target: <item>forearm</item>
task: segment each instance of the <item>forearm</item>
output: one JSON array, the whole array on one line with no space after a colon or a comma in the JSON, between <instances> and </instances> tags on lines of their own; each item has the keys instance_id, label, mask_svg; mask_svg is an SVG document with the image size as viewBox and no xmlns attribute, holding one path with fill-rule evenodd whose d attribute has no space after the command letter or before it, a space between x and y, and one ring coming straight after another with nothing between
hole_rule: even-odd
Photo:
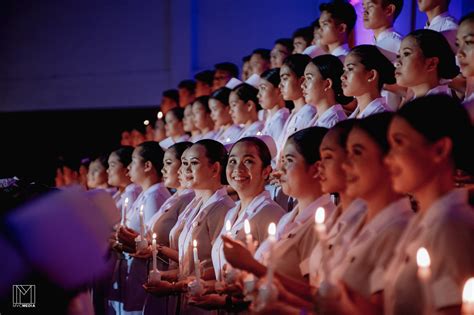
<instances>
[{"instance_id":1,"label":"forearm","mask_svg":"<svg viewBox=\"0 0 474 315\"><path fill-rule=\"evenodd\" d=\"M179 262L179 255L178 251L173 249L166 246L162 246L160 249L160 253L161 253L170 259L176 262Z\"/></svg>"},{"instance_id":2,"label":"forearm","mask_svg":"<svg viewBox=\"0 0 474 315\"><path fill-rule=\"evenodd\" d=\"M283 275L279 273L276 273L276 275L287 291L292 293L293 294L298 296L300 300L310 302L312 301L311 287L308 283L294 279L290 277Z\"/></svg>"}]
</instances>

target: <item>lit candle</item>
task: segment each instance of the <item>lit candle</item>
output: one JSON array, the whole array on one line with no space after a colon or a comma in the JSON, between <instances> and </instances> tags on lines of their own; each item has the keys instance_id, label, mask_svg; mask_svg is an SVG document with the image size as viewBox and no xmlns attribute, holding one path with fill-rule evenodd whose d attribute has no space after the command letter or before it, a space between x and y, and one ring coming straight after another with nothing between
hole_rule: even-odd
<instances>
[{"instance_id":1,"label":"lit candle","mask_svg":"<svg viewBox=\"0 0 474 315\"><path fill-rule=\"evenodd\" d=\"M315 214L316 232L317 232L322 251L322 262L321 260L322 266L321 266L323 273L323 278L325 281L329 281L329 275L328 258L326 253L327 249L327 231L325 223L325 211L323 207L318 207Z\"/></svg>"},{"instance_id":2,"label":"lit candle","mask_svg":"<svg viewBox=\"0 0 474 315\"><path fill-rule=\"evenodd\" d=\"M157 118L160 119L164 118L163 117L163 114L160 110L157 114Z\"/></svg>"},{"instance_id":3,"label":"lit candle","mask_svg":"<svg viewBox=\"0 0 474 315\"><path fill-rule=\"evenodd\" d=\"M273 250L276 239L275 234L276 236L276 226L273 222L269 224L268 231L269 250L269 259L267 269L267 283L271 284L273 280L274 265L273 260Z\"/></svg>"},{"instance_id":4,"label":"lit candle","mask_svg":"<svg viewBox=\"0 0 474 315\"><path fill-rule=\"evenodd\" d=\"M231 140L228 136L228 138L226 138L225 142L227 143L231 142Z\"/></svg>"},{"instance_id":5,"label":"lit candle","mask_svg":"<svg viewBox=\"0 0 474 315\"><path fill-rule=\"evenodd\" d=\"M466 282L463 289L462 298L463 303L462 306L462 314L465 315L473 315L474 313L474 278L469 278Z\"/></svg>"},{"instance_id":6,"label":"lit candle","mask_svg":"<svg viewBox=\"0 0 474 315\"><path fill-rule=\"evenodd\" d=\"M193 240L193 255L195 268L195 272L196 280L199 281L200 279L200 264L198 256L197 245L197 241L195 240Z\"/></svg>"},{"instance_id":7,"label":"lit candle","mask_svg":"<svg viewBox=\"0 0 474 315\"><path fill-rule=\"evenodd\" d=\"M255 251L255 248L253 238L251 232L250 224L247 218L244 222L244 229L246 236L246 241L247 247L251 254L253 255Z\"/></svg>"},{"instance_id":8,"label":"lit candle","mask_svg":"<svg viewBox=\"0 0 474 315\"><path fill-rule=\"evenodd\" d=\"M226 232L226 236L231 237L231 224L230 220L227 220L225 226Z\"/></svg>"},{"instance_id":9,"label":"lit candle","mask_svg":"<svg viewBox=\"0 0 474 315\"><path fill-rule=\"evenodd\" d=\"M157 270L157 252L156 237L156 233L153 233L152 238L152 247L153 265L153 270Z\"/></svg>"},{"instance_id":10,"label":"lit candle","mask_svg":"<svg viewBox=\"0 0 474 315\"><path fill-rule=\"evenodd\" d=\"M140 224L140 235L142 240L146 239L145 238L145 231L144 218L144 214L143 210L144 206L143 203L140 208L139 214Z\"/></svg>"},{"instance_id":11,"label":"lit candle","mask_svg":"<svg viewBox=\"0 0 474 315\"><path fill-rule=\"evenodd\" d=\"M424 293L425 299L425 305L424 309L426 314L431 314L431 303L430 280L431 274L430 265L431 263L429 254L426 248L422 247L417 250L416 257L417 262L418 270L417 274L421 281Z\"/></svg>"},{"instance_id":12,"label":"lit candle","mask_svg":"<svg viewBox=\"0 0 474 315\"><path fill-rule=\"evenodd\" d=\"M126 226L126 219L127 221L126 216L127 210L129 199L128 197L127 197L124 202L124 205L122 207L122 225L125 226Z\"/></svg>"},{"instance_id":13,"label":"lit candle","mask_svg":"<svg viewBox=\"0 0 474 315\"><path fill-rule=\"evenodd\" d=\"M258 136L261 136L262 134L263 133L259 131L255 134Z\"/></svg>"},{"instance_id":14,"label":"lit candle","mask_svg":"<svg viewBox=\"0 0 474 315\"><path fill-rule=\"evenodd\" d=\"M148 121L150 120L144 120L143 124L146 126L148 126L150 122Z\"/></svg>"}]
</instances>

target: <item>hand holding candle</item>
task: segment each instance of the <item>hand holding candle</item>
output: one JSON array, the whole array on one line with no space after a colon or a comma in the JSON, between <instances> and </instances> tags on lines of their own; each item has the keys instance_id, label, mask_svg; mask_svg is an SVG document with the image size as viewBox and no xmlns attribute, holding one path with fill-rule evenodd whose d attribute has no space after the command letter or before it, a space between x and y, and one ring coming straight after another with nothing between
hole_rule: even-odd
<instances>
[{"instance_id":1,"label":"hand holding candle","mask_svg":"<svg viewBox=\"0 0 474 315\"><path fill-rule=\"evenodd\" d=\"M462 298L463 303L462 306L462 314L465 315L474 315L474 278L469 278L466 282L463 289Z\"/></svg>"},{"instance_id":2,"label":"hand holding candle","mask_svg":"<svg viewBox=\"0 0 474 315\"><path fill-rule=\"evenodd\" d=\"M144 205L142 204L140 208L139 214L140 224L140 235L135 239L136 241L136 250L139 251L143 250L148 247L148 243L145 237L145 232L144 215L143 211Z\"/></svg>"},{"instance_id":3,"label":"hand holding candle","mask_svg":"<svg viewBox=\"0 0 474 315\"><path fill-rule=\"evenodd\" d=\"M156 237L156 233L153 233L152 240L152 263L153 267L151 271L150 272L148 282L151 283L157 282L161 281L161 275L158 269L157 268L157 253L158 255L157 248Z\"/></svg>"}]
</instances>

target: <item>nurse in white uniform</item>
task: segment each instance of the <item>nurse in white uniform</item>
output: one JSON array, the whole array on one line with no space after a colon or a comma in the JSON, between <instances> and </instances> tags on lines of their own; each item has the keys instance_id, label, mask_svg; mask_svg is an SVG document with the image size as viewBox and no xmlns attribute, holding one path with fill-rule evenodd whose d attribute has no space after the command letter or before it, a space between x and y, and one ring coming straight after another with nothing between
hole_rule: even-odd
<instances>
[{"instance_id":1,"label":"nurse in white uniform","mask_svg":"<svg viewBox=\"0 0 474 315\"><path fill-rule=\"evenodd\" d=\"M311 123L312 126L330 128L340 121L345 120L347 117L341 105L349 103L352 99L344 96L342 92L341 83L341 76L343 72L343 64L337 57L328 54L316 57L306 66L304 80L302 85L303 93L306 103L315 105L317 112Z\"/></svg>"},{"instance_id":2,"label":"nurse in white uniform","mask_svg":"<svg viewBox=\"0 0 474 315\"><path fill-rule=\"evenodd\" d=\"M162 179L161 170L163 166L163 162L164 152L157 142L149 141L141 144L135 148L132 157L132 161L129 165L129 175L132 181L142 187L142 192L132 206L127 215L127 227L120 229L118 234L119 240L130 248L132 253L136 250L133 242L134 238L140 230L140 209L143 208L143 213L144 223L151 219L166 200L170 197L170 193L161 181ZM135 259L129 256L128 259L128 272L124 292L123 304L114 305L115 311L129 312L133 313L142 311L146 295L141 287L147 278L147 264L143 260Z\"/></svg>"},{"instance_id":3,"label":"nurse in white uniform","mask_svg":"<svg viewBox=\"0 0 474 315\"><path fill-rule=\"evenodd\" d=\"M229 99L231 89L226 87L222 87L211 94L209 101L209 105L211 112L211 117L214 122L215 126L216 134L214 140L221 142L222 144L231 143L237 141L242 129L239 125L233 123L232 118L230 114Z\"/></svg>"},{"instance_id":4,"label":"nurse in white uniform","mask_svg":"<svg viewBox=\"0 0 474 315\"><path fill-rule=\"evenodd\" d=\"M468 111L472 122L474 122L474 50L472 46L472 39L474 32L474 15L472 12L461 19L457 35L458 46L457 57L462 75L467 79L465 98L464 96L463 104Z\"/></svg>"},{"instance_id":5,"label":"nurse in white uniform","mask_svg":"<svg viewBox=\"0 0 474 315\"><path fill-rule=\"evenodd\" d=\"M234 124L241 125L242 129L238 139L245 137L255 136L261 132L264 126L264 123L258 119L258 111L260 108L257 97L258 89L247 83L243 83L236 86L232 91L229 98L230 112Z\"/></svg>"},{"instance_id":6,"label":"nurse in white uniform","mask_svg":"<svg viewBox=\"0 0 474 315\"><path fill-rule=\"evenodd\" d=\"M381 95L381 89L384 84L391 84L395 83L394 71L395 71L393 64L373 45L360 45L353 48L344 61L344 73L341 78L342 82L343 95L355 97L357 101L357 107L348 118L363 118L373 114L387 111L391 111L385 100Z\"/></svg>"},{"instance_id":7,"label":"nurse in white uniform","mask_svg":"<svg viewBox=\"0 0 474 315\"><path fill-rule=\"evenodd\" d=\"M403 40L401 44L399 58L396 64L396 69L395 73L396 79L396 83L400 86L408 88L411 93L407 95L407 100L414 99L422 96L434 94L444 94L451 95L451 91L447 84L442 84L441 81L445 81L453 78L458 75L459 69L456 65L455 56L445 38L439 33L435 31L426 29L414 31L407 35ZM438 63L431 63L434 57L437 59Z\"/></svg>"},{"instance_id":8,"label":"nurse in white uniform","mask_svg":"<svg viewBox=\"0 0 474 315\"><path fill-rule=\"evenodd\" d=\"M192 111L193 106L194 105L190 104L185 107L184 111L183 124L184 131L191 135L189 141L194 142L198 141L199 135L200 137L200 132L198 128L196 127L194 123L194 119L193 110Z\"/></svg>"},{"instance_id":9,"label":"nurse in white uniform","mask_svg":"<svg viewBox=\"0 0 474 315\"><path fill-rule=\"evenodd\" d=\"M285 286L292 283L296 280L302 281L305 276L299 268L301 262L308 258L312 250L319 240L314 227L314 215L318 207L323 207L329 216L335 208L329 195L322 193L318 175L318 166L320 162L318 147L328 129L318 127L310 127L293 134L288 140L284 150L284 160L282 166L282 175L280 179L283 191L287 194L297 199L297 206L289 213L282 217L278 223L276 233L276 242L273 248L271 261L269 261L269 242L265 241L259 248L255 254L255 258L246 250L242 250L242 245L228 238L224 238L225 243L229 245L224 247L225 258L232 266L253 273L260 278L266 274L268 264L272 263L277 276Z\"/></svg>"},{"instance_id":10,"label":"nurse in white uniform","mask_svg":"<svg viewBox=\"0 0 474 315\"><path fill-rule=\"evenodd\" d=\"M461 188L455 188L455 169L461 169L470 175L474 174L472 145L473 141L472 128L467 114L455 100L443 95L439 95L416 99L408 104L398 112L389 129L388 136L391 146L391 153L386 161L393 171L393 187L401 193L410 191L419 203L419 211L405 233L401 238L391 264L385 274L386 289L384 306L386 314L461 314L462 292L465 281L474 274L474 209L468 202L467 192ZM431 297L428 301L421 279L417 275L416 252L421 247L427 248L431 261L431 275L429 285ZM422 115L429 111L429 121Z\"/></svg>"},{"instance_id":11,"label":"nurse in white uniform","mask_svg":"<svg viewBox=\"0 0 474 315\"><path fill-rule=\"evenodd\" d=\"M194 136L192 139L196 141L206 139L214 139L216 132L214 129L214 123L211 117L211 111L209 107L209 96L202 96L197 98L194 102L192 107L193 119L194 124L199 131L200 131L199 135Z\"/></svg>"},{"instance_id":12,"label":"nurse in white uniform","mask_svg":"<svg viewBox=\"0 0 474 315\"><path fill-rule=\"evenodd\" d=\"M280 68L273 68L262 73L258 87L259 90L258 95L258 100L263 109L267 111L267 118L263 129L262 134L271 136L274 140L276 142L280 136L283 130L283 128L289 116L289 110L285 107L285 103L279 88L280 80Z\"/></svg>"},{"instance_id":13,"label":"nurse in white uniform","mask_svg":"<svg viewBox=\"0 0 474 315\"><path fill-rule=\"evenodd\" d=\"M197 241L199 257L203 270L202 279L207 280L216 279L212 266L211 249L223 226L224 219L228 211L234 206L234 202L227 194L225 189L222 185L225 181L225 175L226 151L223 145L216 141L207 139L199 141L186 151L182 161L182 175L191 188L195 191L197 201L192 203L196 214L184 223L183 229L179 237L179 272L177 282L162 281L156 284L149 284L147 291L152 292L166 292L170 294L174 292L182 292L190 281L189 277L194 275L193 240ZM195 314L201 310L187 304L187 299L183 294L179 314Z\"/></svg>"},{"instance_id":14,"label":"nurse in white uniform","mask_svg":"<svg viewBox=\"0 0 474 315\"><path fill-rule=\"evenodd\" d=\"M179 107L175 107L167 112L165 118L165 122L166 122L165 126L166 134L167 138L161 141L160 142L160 146L165 150L174 144L179 142L186 141L191 137L185 132L184 127L183 121L184 115L184 109Z\"/></svg>"}]
</instances>

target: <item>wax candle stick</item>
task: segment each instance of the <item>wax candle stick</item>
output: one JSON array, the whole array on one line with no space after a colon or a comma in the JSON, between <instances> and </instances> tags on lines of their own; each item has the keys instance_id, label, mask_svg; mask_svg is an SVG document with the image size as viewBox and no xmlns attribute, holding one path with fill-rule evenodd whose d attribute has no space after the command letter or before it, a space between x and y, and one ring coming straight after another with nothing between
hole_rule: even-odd
<instances>
[{"instance_id":1,"label":"wax candle stick","mask_svg":"<svg viewBox=\"0 0 474 315\"><path fill-rule=\"evenodd\" d=\"M318 235L319 240L322 252L322 266L323 276L325 281L329 281L330 275L329 277L329 272L327 252L327 229L325 223L325 211L323 207L318 207L315 216L316 231Z\"/></svg>"},{"instance_id":2,"label":"wax candle stick","mask_svg":"<svg viewBox=\"0 0 474 315\"><path fill-rule=\"evenodd\" d=\"M128 196L126 199L125 197L124 205L122 207L122 225L125 226L126 226L127 216L127 211L129 199Z\"/></svg>"},{"instance_id":3,"label":"wax candle stick","mask_svg":"<svg viewBox=\"0 0 474 315\"><path fill-rule=\"evenodd\" d=\"M424 309L426 314L431 314L432 305L431 300L430 282L431 274L430 265L431 263L429 254L426 248L422 247L417 250L416 257L417 264L418 268L418 272L417 273L420 280L422 284L423 291L425 299L425 305Z\"/></svg>"},{"instance_id":4,"label":"wax candle stick","mask_svg":"<svg viewBox=\"0 0 474 315\"><path fill-rule=\"evenodd\" d=\"M152 238L152 269L149 274L148 282L151 283L155 283L161 281L161 274L157 267L157 255L158 253L157 248L156 237L156 233L153 233Z\"/></svg>"},{"instance_id":5,"label":"wax candle stick","mask_svg":"<svg viewBox=\"0 0 474 315\"><path fill-rule=\"evenodd\" d=\"M226 231L226 235L227 237L231 237L231 224L230 220L227 220L225 226Z\"/></svg>"},{"instance_id":6,"label":"wax candle stick","mask_svg":"<svg viewBox=\"0 0 474 315\"><path fill-rule=\"evenodd\" d=\"M157 250L156 237L156 233L153 233L152 238L152 247L153 265L153 270L157 270Z\"/></svg>"},{"instance_id":7,"label":"wax candle stick","mask_svg":"<svg viewBox=\"0 0 474 315\"><path fill-rule=\"evenodd\" d=\"M269 224L268 231L269 250L269 259L267 267L267 281L271 286L272 280L273 282L274 268L273 257L274 245L276 241L275 234L276 236L276 226L273 222Z\"/></svg>"},{"instance_id":8,"label":"wax candle stick","mask_svg":"<svg viewBox=\"0 0 474 315\"><path fill-rule=\"evenodd\" d=\"M193 255L195 268L195 272L196 280L199 281L201 276L200 273L200 264L198 256L197 244L197 240L193 240Z\"/></svg>"},{"instance_id":9,"label":"wax candle stick","mask_svg":"<svg viewBox=\"0 0 474 315\"><path fill-rule=\"evenodd\" d=\"M140 235L142 240L146 239L145 238L145 231L144 218L144 214L143 210L144 206L143 203L140 208L139 214L140 224Z\"/></svg>"},{"instance_id":10,"label":"wax candle stick","mask_svg":"<svg viewBox=\"0 0 474 315\"><path fill-rule=\"evenodd\" d=\"M465 315L474 315L474 278L469 278L466 282L463 289L462 298L463 303L462 306L462 314Z\"/></svg>"},{"instance_id":11,"label":"wax candle stick","mask_svg":"<svg viewBox=\"0 0 474 315\"><path fill-rule=\"evenodd\" d=\"M251 254L253 255L255 251L255 246L251 232L250 224L247 218L244 222L244 229L246 236L246 241L247 247Z\"/></svg>"}]
</instances>

